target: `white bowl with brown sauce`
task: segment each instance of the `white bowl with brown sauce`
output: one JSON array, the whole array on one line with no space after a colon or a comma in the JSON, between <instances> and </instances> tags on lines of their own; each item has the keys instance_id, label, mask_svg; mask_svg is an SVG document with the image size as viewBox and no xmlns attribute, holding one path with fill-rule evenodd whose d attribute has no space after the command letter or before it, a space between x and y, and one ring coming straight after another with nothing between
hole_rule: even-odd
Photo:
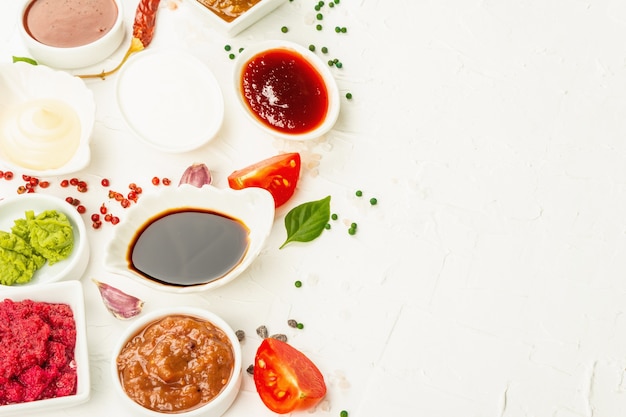
<instances>
[{"instance_id":1,"label":"white bowl with brown sauce","mask_svg":"<svg viewBox=\"0 0 626 417\"><path fill-rule=\"evenodd\" d=\"M262 188L247 188L242 190L220 189L208 184L200 188L187 184L176 187L163 188L157 193L143 195L139 202L128 210L125 217L116 227L105 252L105 266L109 271L126 276L153 289L175 293L189 293L205 291L225 284L233 280L251 265L262 249L273 225L275 211L273 196Z\"/></svg>"},{"instance_id":2,"label":"white bowl with brown sauce","mask_svg":"<svg viewBox=\"0 0 626 417\"><path fill-rule=\"evenodd\" d=\"M69 0L26 0L22 9L18 26L21 37L32 57L41 64L61 69L71 69L87 67L102 61L113 54L121 44L125 36L123 5L121 0L95 0L91 1Z\"/></svg>"},{"instance_id":3,"label":"white bowl with brown sauce","mask_svg":"<svg viewBox=\"0 0 626 417\"><path fill-rule=\"evenodd\" d=\"M229 0L225 1L209 0L190 0L199 9L214 28L228 36L235 36L252 25L281 5L287 2L287 0Z\"/></svg>"},{"instance_id":4,"label":"white bowl with brown sauce","mask_svg":"<svg viewBox=\"0 0 626 417\"><path fill-rule=\"evenodd\" d=\"M211 312L197 307L175 307L157 310L140 317L125 329L113 351L110 368L115 390L133 414L157 417L164 415L218 417L225 413L237 396L242 380L242 355L238 339L231 327L222 318Z\"/></svg>"}]
</instances>

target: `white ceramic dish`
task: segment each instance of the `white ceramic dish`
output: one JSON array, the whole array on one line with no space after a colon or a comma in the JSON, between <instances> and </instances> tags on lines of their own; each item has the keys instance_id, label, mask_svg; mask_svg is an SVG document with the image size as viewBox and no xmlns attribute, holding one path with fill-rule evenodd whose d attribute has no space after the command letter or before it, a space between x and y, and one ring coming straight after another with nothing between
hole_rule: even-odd
<instances>
[{"instance_id":1,"label":"white ceramic dish","mask_svg":"<svg viewBox=\"0 0 626 417\"><path fill-rule=\"evenodd\" d=\"M68 304L72 310L76 327L76 334L75 357L77 373L77 391L75 395L67 396L17 404L4 405L0 406L0 415L5 416L20 415L24 416L47 412L58 409L65 409L86 402L90 395L90 378L88 349L86 333L86 324L82 284L77 281L68 281L32 287L11 288L1 293L2 300L9 298L14 301L22 301L28 299L39 302L60 303Z\"/></svg>"},{"instance_id":2,"label":"white ceramic dish","mask_svg":"<svg viewBox=\"0 0 626 417\"><path fill-rule=\"evenodd\" d=\"M93 94L81 79L43 65L33 65L22 62L0 64L0 163L8 168L21 173L45 177L68 174L85 168L90 163L90 142L95 120L96 107ZM34 134L41 134L42 129L33 130L42 123L33 121L34 114L42 109L38 103L50 99L67 104L76 114L80 123L79 143L76 150L67 162L61 165L48 166L26 164L9 156L2 144L6 140L18 140L24 138L32 149L33 160L41 160L46 163L46 152L51 145L54 151L58 150L55 146L62 146L46 137L38 139L40 146L35 146Z\"/></svg>"},{"instance_id":3,"label":"white ceramic dish","mask_svg":"<svg viewBox=\"0 0 626 417\"><path fill-rule=\"evenodd\" d=\"M251 121L261 129L271 135L283 139L304 141L319 138L328 132L334 125L338 118L340 107L340 99L337 84L327 64L323 62L317 55L301 45L292 42L280 40L270 40L246 47L236 59L233 77L233 84L237 100L242 110ZM286 50L296 53L308 62L321 76L327 88L328 106L326 114L321 124L314 129L304 133L288 133L276 129L261 121L251 110L243 93L242 80L243 75L250 61L259 55L272 50Z\"/></svg>"},{"instance_id":4,"label":"white ceramic dish","mask_svg":"<svg viewBox=\"0 0 626 417\"><path fill-rule=\"evenodd\" d=\"M110 371L113 382L114 389L129 409L136 413L150 417L159 417L175 415L182 417L194 417L198 416L209 417L220 417L231 406L239 391L242 379L242 358L241 347L237 337L233 330L221 317L210 311L195 307L172 307L154 311L138 318L125 330L113 349L110 364ZM234 365L231 377L220 393L204 406L184 412L174 413L161 413L145 408L127 396L120 382L117 364L117 358L120 352L127 342L146 326L153 322L171 315L181 315L194 317L208 321L223 331L228 338L233 349Z\"/></svg>"},{"instance_id":5,"label":"white ceramic dish","mask_svg":"<svg viewBox=\"0 0 626 417\"><path fill-rule=\"evenodd\" d=\"M59 198L44 194L36 193L28 193L0 200L0 230L10 232L16 218L24 218L26 210L33 210L36 215L45 210L54 210L64 213L71 223L74 234L74 249L68 258L51 265L47 263L41 268L35 272L33 278L29 283L12 286L0 285L0 297L4 290L16 287L32 287L62 280L80 280L89 262L90 249L86 233L86 228L83 220L75 208L65 201Z\"/></svg>"},{"instance_id":6,"label":"white ceramic dish","mask_svg":"<svg viewBox=\"0 0 626 417\"><path fill-rule=\"evenodd\" d=\"M222 93L217 81L207 66L194 56L182 51L173 49L161 50L157 49L134 55L121 69L117 83L117 98L121 111L128 125L143 142L155 148L165 152L179 153L193 150L209 142L217 133L221 127L224 115L224 103Z\"/></svg>"},{"instance_id":7,"label":"white ceramic dish","mask_svg":"<svg viewBox=\"0 0 626 417\"><path fill-rule=\"evenodd\" d=\"M35 60L42 64L61 69L73 69L86 67L100 62L113 54L120 45L125 35L123 5L121 0L112 0L117 8L117 16L115 22L109 31L102 37L90 43L84 45L71 47L56 47L47 45L36 40L31 36L25 27L24 13L28 10L29 5L38 0L27 0L22 7L18 22L22 23L18 25L20 34L27 48Z\"/></svg>"},{"instance_id":8,"label":"white ceramic dish","mask_svg":"<svg viewBox=\"0 0 626 417\"><path fill-rule=\"evenodd\" d=\"M128 209L126 216L114 229L114 233L105 251L105 266L109 271L123 275L154 289L176 293L188 293L204 291L226 284L242 273L255 259L263 247L273 225L275 211L273 198L269 192L260 188L248 188L241 190L219 189L209 185L198 188L185 183L178 187L163 188L159 193L143 195L137 204ZM248 246L243 258L238 264L223 276L214 278L209 277L206 283L187 286L181 286L163 283L146 278L132 269L129 260L129 251L138 232L155 217L178 208L193 208L218 212L241 221L249 229Z\"/></svg>"},{"instance_id":9,"label":"white ceramic dish","mask_svg":"<svg viewBox=\"0 0 626 417\"><path fill-rule=\"evenodd\" d=\"M261 0L250 8L230 22L225 20L209 8L205 6L201 0L191 0L191 2L198 7L210 22L210 24L221 32L231 37L236 35L252 25L281 5L287 2L287 0ZM209 0L205 0L209 5L215 3L215 1Z\"/></svg>"}]
</instances>

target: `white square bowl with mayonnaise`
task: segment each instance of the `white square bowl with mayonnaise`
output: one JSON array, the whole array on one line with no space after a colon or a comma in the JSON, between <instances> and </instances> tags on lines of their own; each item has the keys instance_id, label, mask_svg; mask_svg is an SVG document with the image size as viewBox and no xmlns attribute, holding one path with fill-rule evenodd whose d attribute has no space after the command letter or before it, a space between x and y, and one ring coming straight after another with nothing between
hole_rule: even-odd
<instances>
[{"instance_id":1,"label":"white square bowl with mayonnaise","mask_svg":"<svg viewBox=\"0 0 626 417\"><path fill-rule=\"evenodd\" d=\"M89 146L94 125L96 107L93 94L81 79L64 72L42 65L34 65L24 62L0 64L0 164L5 169L11 169L19 173L44 177L66 174L84 169L90 162L90 150Z\"/></svg>"}]
</instances>

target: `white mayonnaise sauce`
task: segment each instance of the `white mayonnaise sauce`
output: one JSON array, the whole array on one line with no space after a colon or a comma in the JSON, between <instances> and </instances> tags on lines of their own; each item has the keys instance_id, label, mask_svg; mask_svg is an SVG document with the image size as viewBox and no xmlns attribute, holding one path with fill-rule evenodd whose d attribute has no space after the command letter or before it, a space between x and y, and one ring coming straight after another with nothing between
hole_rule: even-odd
<instances>
[{"instance_id":1,"label":"white mayonnaise sauce","mask_svg":"<svg viewBox=\"0 0 626 417\"><path fill-rule=\"evenodd\" d=\"M27 168L41 170L59 168L69 161L75 153L80 142L81 126L77 113L67 104L60 100L43 98L27 101L7 111L0 120L0 148L6 159L17 165Z\"/></svg>"}]
</instances>

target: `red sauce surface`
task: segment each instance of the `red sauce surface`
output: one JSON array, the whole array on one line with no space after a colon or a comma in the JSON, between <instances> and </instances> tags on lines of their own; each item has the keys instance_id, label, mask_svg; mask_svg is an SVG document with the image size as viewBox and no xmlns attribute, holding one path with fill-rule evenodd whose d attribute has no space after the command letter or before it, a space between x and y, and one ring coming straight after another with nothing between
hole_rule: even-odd
<instances>
[{"instance_id":1,"label":"red sauce surface","mask_svg":"<svg viewBox=\"0 0 626 417\"><path fill-rule=\"evenodd\" d=\"M322 76L306 59L296 52L285 49L273 49L257 55L248 62L243 72L241 83L243 94L249 107L259 120L280 132L296 134L305 133L317 128L323 121L328 109L328 92Z\"/></svg>"},{"instance_id":2,"label":"red sauce surface","mask_svg":"<svg viewBox=\"0 0 626 417\"><path fill-rule=\"evenodd\" d=\"M0 405L28 402L43 399L72 395L76 393L77 377L74 356L76 337L76 326L71 308L65 304L53 304L26 300L17 302L7 299L0 303L0 374Z\"/></svg>"},{"instance_id":3,"label":"red sauce surface","mask_svg":"<svg viewBox=\"0 0 626 417\"><path fill-rule=\"evenodd\" d=\"M24 24L27 31L32 37L41 43L56 47L74 47L88 44L102 37L111 30L117 18L118 12L117 6L114 0L33 0L28 7L24 15Z\"/></svg>"}]
</instances>

